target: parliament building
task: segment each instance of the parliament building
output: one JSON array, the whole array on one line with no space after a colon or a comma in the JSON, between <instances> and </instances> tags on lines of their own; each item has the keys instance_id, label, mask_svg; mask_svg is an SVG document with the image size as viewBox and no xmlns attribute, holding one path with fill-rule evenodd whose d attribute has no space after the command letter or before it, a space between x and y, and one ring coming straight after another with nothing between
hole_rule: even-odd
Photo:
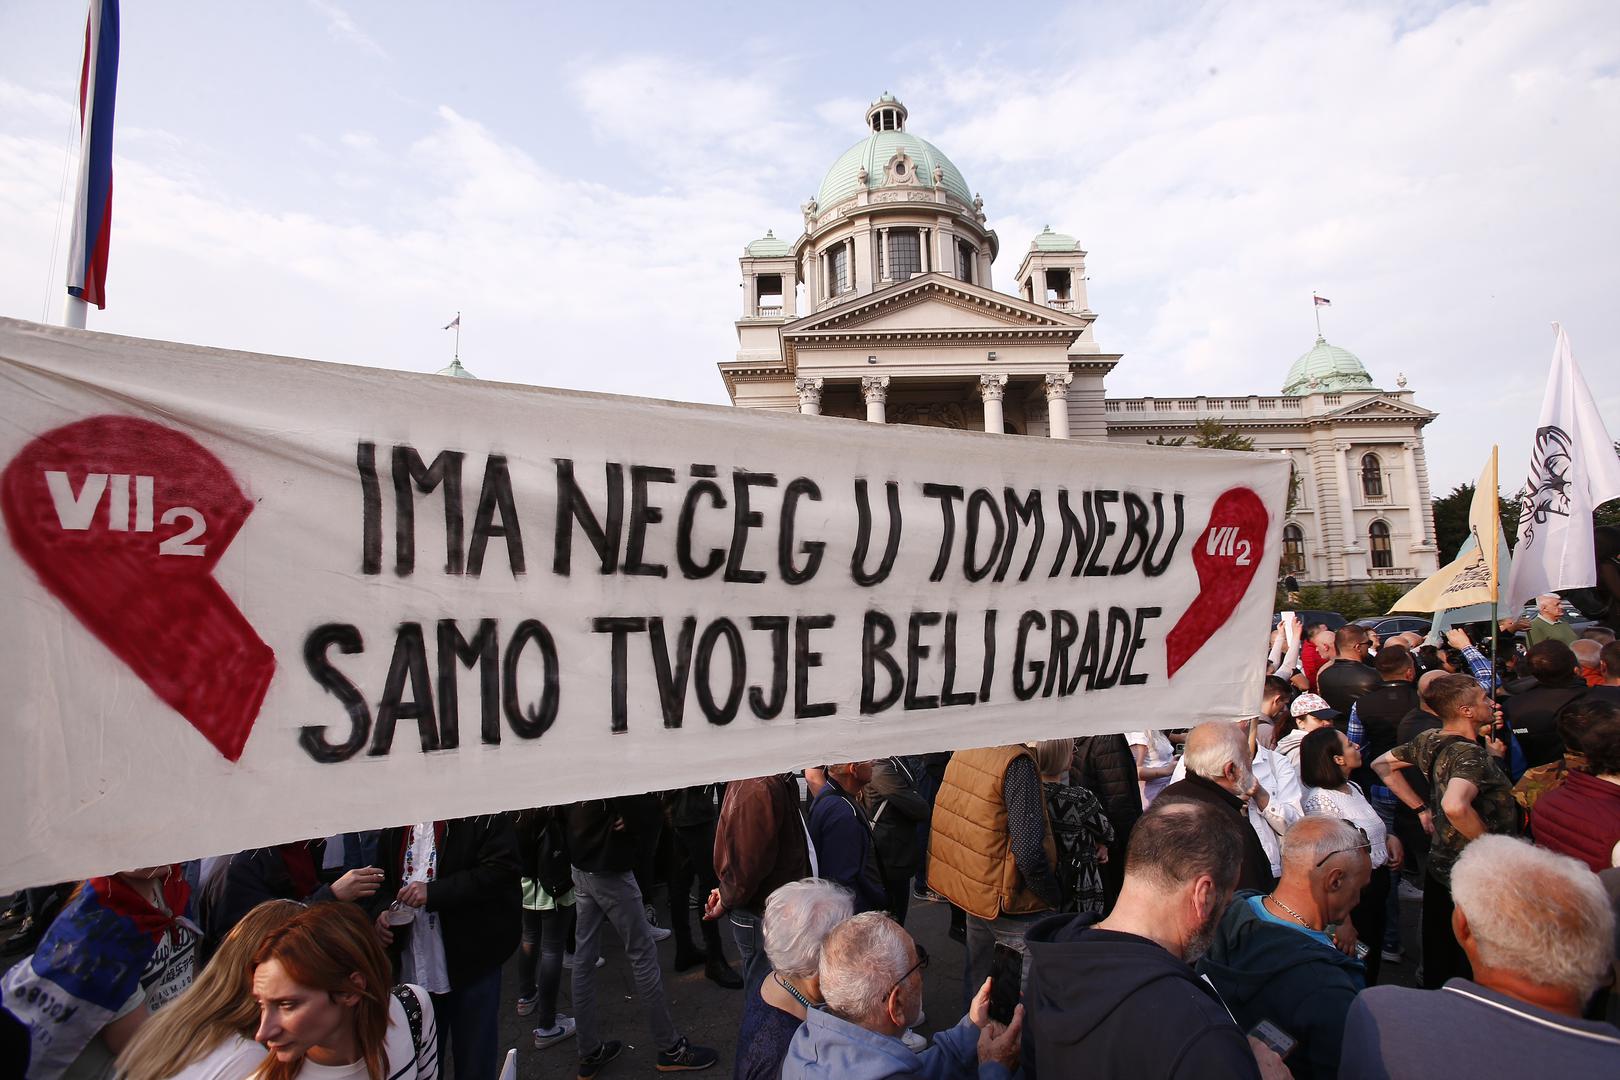
<instances>
[{"instance_id":1,"label":"parliament building","mask_svg":"<svg viewBox=\"0 0 1620 1080\"><path fill-rule=\"evenodd\" d=\"M1290 366L1278 395L1109 397L1104 384L1123 354L1106 351L1095 335L1096 312L1087 303L1086 253L1073 236L1046 228L1022 249L1008 291L997 289L992 275L1002 240L987 225L983 201L940 149L909 131L907 107L887 93L867 108L865 135L834 161L803 210L803 229L792 241L769 233L747 245L740 260L743 296L736 357L718 366L735 406L1054 438L1141 442L1187 435L1210 417L1252 439L1257 450L1289 455L1295 467L1296 495L1284 526L1283 570L1306 584L1359 585L1374 581L1416 582L1438 568L1422 430L1437 414L1417 405L1399 376L1393 390L1379 389L1357 356L1320 338Z\"/></svg>"}]
</instances>

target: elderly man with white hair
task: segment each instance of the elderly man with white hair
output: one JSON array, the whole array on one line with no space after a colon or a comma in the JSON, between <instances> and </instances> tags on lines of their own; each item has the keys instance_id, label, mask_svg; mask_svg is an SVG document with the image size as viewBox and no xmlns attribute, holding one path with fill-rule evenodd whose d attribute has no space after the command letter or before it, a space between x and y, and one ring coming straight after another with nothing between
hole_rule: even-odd
<instances>
[{"instance_id":1,"label":"elderly man with white hair","mask_svg":"<svg viewBox=\"0 0 1620 1080\"><path fill-rule=\"evenodd\" d=\"M1262 1021L1271 1021L1298 1042L1286 1059L1295 1078L1332 1077L1338 1068L1342 1033L1348 1008L1366 984L1364 964L1340 950L1339 927L1347 929L1350 915L1372 875L1369 838L1363 830L1338 818L1315 815L1297 821L1284 837L1282 878L1271 893L1238 892L1227 908L1198 970L1214 985L1241 1028L1249 1031Z\"/></svg>"},{"instance_id":2,"label":"elderly man with white hair","mask_svg":"<svg viewBox=\"0 0 1620 1080\"><path fill-rule=\"evenodd\" d=\"M1484 836L1470 843L1451 871L1454 933L1473 968L1473 979L1454 978L1432 992L1383 985L1369 989L1351 1007L1345 1030L1340 1076L1348 1080L1378 1080L1548 1076L1620 1077L1620 1031L1602 1022L1581 1019L1584 1005L1607 976L1614 946L1615 915L1596 875L1578 862L1506 836Z\"/></svg>"},{"instance_id":3,"label":"elderly man with white hair","mask_svg":"<svg viewBox=\"0 0 1620 1080\"><path fill-rule=\"evenodd\" d=\"M1246 845L1245 866L1238 887L1266 891L1282 871L1281 838L1291 824L1304 815L1301 806L1303 794L1297 770L1287 757L1249 740L1245 722L1209 721L1189 733L1182 758L1173 775L1174 782L1160 796L1176 793L1208 801L1223 801L1213 787L1237 800L1233 807L1247 817L1255 843ZM1261 861L1259 866L1251 864L1251 855L1257 850Z\"/></svg>"},{"instance_id":4,"label":"elderly man with white hair","mask_svg":"<svg viewBox=\"0 0 1620 1080\"><path fill-rule=\"evenodd\" d=\"M737 1038L734 1080L778 1080L790 1042L810 1011L822 1005L819 975L821 949L827 934L853 914L853 895L838 883L811 877L779 887L766 902L762 926L764 951L772 969L759 988L748 996Z\"/></svg>"},{"instance_id":5,"label":"elderly man with white hair","mask_svg":"<svg viewBox=\"0 0 1620 1080\"><path fill-rule=\"evenodd\" d=\"M1573 627L1564 615L1561 597L1554 592L1536 596L1536 615L1529 618L1511 617L1501 620L1500 627L1505 631L1525 631L1527 646L1533 646L1547 640L1555 640L1567 645L1572 644L1577 636Z\"/></svg>"},{"instance_id":6,"label":"elderly man with white hair","mask_svg":"<svg viewBox=\"0 0 1620 1080\"><path fill-rule=\"evenodd\" d=\"M869 911L855 916L836 927L822 943L818 981L826 1008L810 1010L790 1046L781 1072L782 1080L883 1080L900 1077L1006 1080L1016 1071L1019 1062L1023 1007L1017 1006L1011 1023L1005 1026L989 1019L990 980L986 980L973 999L969 1013L956 1027L936 1035L932 1047L916 1054L898 1036L915 1023L922 1010L922 970L926 965L909 934L885 914Z\"/></svg>"}]
</instances>

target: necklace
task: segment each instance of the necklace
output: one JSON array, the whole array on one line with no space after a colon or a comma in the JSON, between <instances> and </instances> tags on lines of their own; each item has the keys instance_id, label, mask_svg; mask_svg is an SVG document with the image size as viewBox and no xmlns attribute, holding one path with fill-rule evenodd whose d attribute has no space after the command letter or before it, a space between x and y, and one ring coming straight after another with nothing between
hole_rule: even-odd
<instances>
[{"instance_id":1,"label":"necklace","mask_svg":"<svg viewBox=\"0 0 1620 1080\"><path fill-rule=\"evenodd\" d=\"M807 999L800 991L777 972L773 971L772 975L777 984L792 997L798 1003L808 1011L816 1009L818 1006Z\"/></svg>"},{"instance_id":2,"label":"necklace","mask_svg":"<svg viewBox=\"0 0 1620 1080\"><path fill-rule=\"evenodd\" d=\"M1308 929L1315 931L1318 929L1314 927L1298 913L1278 899L1274 893L1269 895L1265 898Z\"/></svg>"}]
</instances>

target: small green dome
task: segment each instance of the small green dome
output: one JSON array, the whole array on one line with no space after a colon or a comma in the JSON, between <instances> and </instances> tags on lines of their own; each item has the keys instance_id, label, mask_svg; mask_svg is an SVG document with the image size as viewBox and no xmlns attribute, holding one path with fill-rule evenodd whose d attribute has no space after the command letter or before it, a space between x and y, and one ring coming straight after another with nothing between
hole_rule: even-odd
<instances>
[{"instance_id":1,"label":"small green dome","mask_svg":"<svg viewBox=\"0 0 1620 1080\"><path fill-rule=\"evenodd\" d=\"M873 129L869 135L843 153L827 172L816 197L819 208L829 208L861 190L860 172L866 170L865 186L869 191L884 186L887 168L896 155L903 152L910 163L907 171L914 173L903 186L928 189L934 188L934 172L937 165L941 171L941 187L964 204L972 205L973 195L959 170L937 147L903 129L908 111L891 95L886 93L867 110L868 123Z\"/></svg>"},{"instance_id":2,"label":"small green dome","mask_svg":"<svg viewBox=\"0 0 1620 1080\"><path fill-rule=\"evenodd\" d=\"M765 236L748 244L744 252L748 257L765 258L787 257L791 252L791 246L786 242L774 237L774 231L768 230Z\"/></svg>"},{"instance_id":3,"label":"small green dome","mask_svg":"<svg viewBox=\"0 0 1620 1080\"><path fill-rule=\"evenodd\" d=\"M1079 250L1079 244L1074 236L1053 231L1049 224L1043 230L1032 242L1032 250L1044 252L1074 252Z\"/></svg>"},{"instance_id":4,"label":"small green dome","mask_svg":"<svg viewBox=\"0 0 1620 1080\"><path fill-rule=\"evenodd\" d=\"M1359 358L1347 350L1327 343L1323 337L1318 336L1314 346L1295 361L1289 371L1282 389L1283 395L1302 396L1310 393L1376 389L1367 371Z\"/></svg>"},{"instance_id":5,"label":"small green dome","mask_svg":"<svg viewBox=\"0 0 1620 1080\"><path fill-rule=\"evenodd\" d=\"M476 376L462 366L458 358L453 360L451 364L439 370L436 374L455 378L472 379L476 380Z\"/></svg>"}]
</instances>

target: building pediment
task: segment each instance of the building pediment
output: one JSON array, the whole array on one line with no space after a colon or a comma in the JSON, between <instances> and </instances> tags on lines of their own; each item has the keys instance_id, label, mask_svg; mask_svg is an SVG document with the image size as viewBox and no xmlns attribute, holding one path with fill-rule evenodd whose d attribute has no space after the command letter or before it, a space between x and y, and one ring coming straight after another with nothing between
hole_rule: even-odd
<instances>
[{"instance_id":1,"label":"building pediment","mask_svg":"<svg viewBox=\"0 0 1620 1080\"><path fill-rule=\"evenodd\" d=\"M934 328L1040 328L1065 329L1077 334L1095 319L1090 313L1074 314L1053 310L1000 292L956 280L939 273L926 274L848 300L783 326L783 336L818 331L832 331Z\"/></svg>"},{"instance_id":2,"label":"building pediment","mask_svg":"<svg viewBox=\"0 0 1620 1080\"><path fill-rule=\"evenodd\" d=\"M1096 317L1090 312L1072 314L1034 305L1022 299L933 273L850 299L781 326L782 357L789 370L796 370L798 351L819 346L944 344L971 341L982 344L1033 342L1073 344Z\"/></svg>"},{"instance_id":3,"label":"building pediment","mask_svg":"<svg viewBox=\"0 0 1620 1080\"><path fill-rule=\"evenodd\" d=\"M1410 403L1384 396L1377 396L1361 400L1325 414L1322 419L1341 421L1389 419L1400 420L1412 420L1426 423L1436 417L1436 413Z\"/></svg>"}]
</instances>

